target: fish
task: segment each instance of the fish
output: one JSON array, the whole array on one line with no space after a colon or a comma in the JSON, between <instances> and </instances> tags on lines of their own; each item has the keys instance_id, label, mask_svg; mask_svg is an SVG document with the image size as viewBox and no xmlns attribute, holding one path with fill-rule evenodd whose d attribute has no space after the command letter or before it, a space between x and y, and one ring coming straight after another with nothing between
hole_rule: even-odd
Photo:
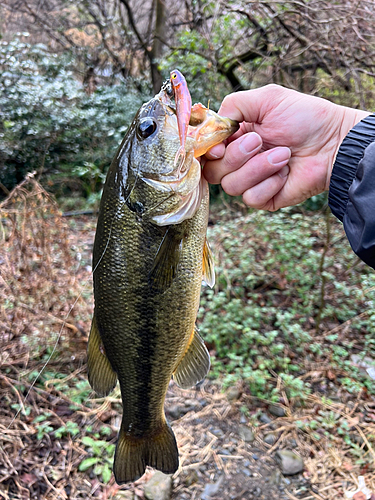
<instances>
[{"instance_id":1,"label":"fish","mask_svg":"<svg viewBox=\"0 0 375 500\"><path fill-rule=\"evenodd\" d=\"M176 69L170 72L170 80L175 98L177 119L180 142L180 147L177 152L175 158L176 166L180 157L180 168L183 163L185 154L185 146L188 127L190 121L191 115L192 102L189 90L185 78L179 70Z\"/></svg>"},{"instance_id":2,"label":"fish","mask_svg":"<svg viewBox=\"0 0 375 500\"><path fill-rule=\"evenodd\" d=\"M210 367L209 353L195 325L202 280L213 287L214 281L213 257L206 238L209 196L207 181L201 176L201 166L197 158L215 144L228 137L238 129L237 122L220 116L200 104L193 106L186 137L184 167L180 171L173 162L180 144L178 128L178 111L171 100L172 91L166 84L157 95L140 108L128 130L109 168L101 200L93 251L94 311L88 343L87 360L89 382L98 395L107 397L119 381L123 407L123 413L115 453L113 470L117 484L132 482L143 476L147 465L170 475L179 468L177 441L164 413L164 402L171 377L182 388L192 387L205 377Z\"/></svg>"}]
</instances>

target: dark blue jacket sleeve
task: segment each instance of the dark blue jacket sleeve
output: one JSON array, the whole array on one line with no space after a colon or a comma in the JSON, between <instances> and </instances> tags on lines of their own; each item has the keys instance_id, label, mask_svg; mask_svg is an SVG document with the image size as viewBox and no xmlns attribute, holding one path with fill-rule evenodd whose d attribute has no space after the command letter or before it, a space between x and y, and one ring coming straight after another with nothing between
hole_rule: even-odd
<instances>
[{"instance_id":1,"label":"dark blue jacket sleeve","mask_svg":"<svg viewBox=\"0 0 375 500\"><path fill-rule=\"evenodd\" d=\"M334 215L343 222L346 234L353 250L361 259L371 267L375 268L375 115L370 115L357 124L348 134L345 138L339 149L332 172L329 191L329 205Z\"/></svg>"}]
</instances>

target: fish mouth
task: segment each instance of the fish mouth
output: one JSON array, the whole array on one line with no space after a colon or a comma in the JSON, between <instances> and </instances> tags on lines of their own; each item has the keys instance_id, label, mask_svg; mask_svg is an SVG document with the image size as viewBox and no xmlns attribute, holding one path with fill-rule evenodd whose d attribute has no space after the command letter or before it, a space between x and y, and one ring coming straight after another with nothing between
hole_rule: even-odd
<instances>
[{"instance_id":1,"label":"fish mouth","mask_svg":"<svg viewBox=\"0 0 375 500\"><path fill-rule=\"evenodd\" d=\"M142 180L152 188L160 192L164 192L166 197L164 201L159 204L149 213L154 223L160 226L177 224L193 217L200 205L203 198L207 192L207 183L201 174L201 166L197 158L205 154L210 148L226 139L239 129L239 123L229 118L223 117L199 103L193 106L187 132L186 143L186 151L183 163L162 175L143 176ZM173 144L170 152L171 166L175 158L175 154L180 146L177 121L176 110L166 92L162 92L155 97L162 105L164 112L164 120L163 131L169 145Z\"/></svg>"},{"instance_id":2,"label":"fish mouth","mask_svg":"<svg viewBox=\"0 0 375 500\"><path fill-rule=\"evenodd\" d=\"M201 104L195 104L192 109L191 117L189 125L188 137L195 137L196 143L194 150L194 155L196 158L205 154L210 148L226 139L239 129L239 123L236 121L229 118L220 116L215 112L206 107Z\"/></svg>"},{"instance_id":3,"label":"fish mouth","mask_svg":"<svg viewBox=\"0 0 375 500\"><path fill-rule=\"evenodd\" d=\"M193 147L194 153L194 157L197 158L203 155L212 147L229 137L239 129L239 122L226 117L222 117L212 110L200 103L192 105L190 119L188 128L187 137L196 141ZM177 145L178 132L176 107L171 99L171 95L163 87L161 91L155 98L162 103L166 116L165 130L171 138L174 137ZM187 149L191 149L187 145Z\"/></svg>"}]
</instances>

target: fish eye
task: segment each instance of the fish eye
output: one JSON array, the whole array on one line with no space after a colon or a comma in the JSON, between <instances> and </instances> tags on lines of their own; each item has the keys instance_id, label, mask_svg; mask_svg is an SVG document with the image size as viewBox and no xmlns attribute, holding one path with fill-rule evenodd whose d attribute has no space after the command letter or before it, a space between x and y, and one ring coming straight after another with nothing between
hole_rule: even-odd
<instances>
[{"instance_id":1,"label":"fish eye","mask_svg":"<svg viewBox=\"0 0 375 500\"><path fill-rule=\"evenodd\" d=\"M142 119L138 125L137 130L137 134L140 140L141 139L145 139L152 135L155 131L157 127L156 122L151 118L147 117L147 118Z\"/></svg>"}]
</instances>

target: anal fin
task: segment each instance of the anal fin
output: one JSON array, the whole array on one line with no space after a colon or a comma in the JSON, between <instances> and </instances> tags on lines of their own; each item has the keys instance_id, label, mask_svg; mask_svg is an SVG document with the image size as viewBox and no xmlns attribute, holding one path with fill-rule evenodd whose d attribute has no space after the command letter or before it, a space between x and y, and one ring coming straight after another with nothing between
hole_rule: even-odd
<instances>
[{"instance_id":1,"label":"anal fin","mask_svg":"<svg viewBox=\"0 0 375 500\"><path fill-rule=\"evenodd\" d=\"M173 374L173 377L177 384L182 388L190 388L194 386L199 382L204 379L208 372L210 367L210 357L206 347L196 328L195 328L192 334L186 351L184 355Z\"/></svg>"},{"instance_id":2,"label":"anal fin","mask_svg":"<svg viewBox=\"0 0 375 500\"><path fill-rule=\"evenodd\" d=\"M214 261L212 251L208 243L207 237L206 236L203 252L203 279L207 285L213 288L215 284L215 278Z\"/></svg>"},{"instance_id":3,"label":"anal fin","mask_svg":"<svg viewBox=\"0 0 375 500\"><path fill-rule=\"evenodd\" d=\"M117 382L117 376L110 363L104 351L104 349L98 328L95 316L93 318L89 337L87 354L88 374L89 382L91 386L99 396L107 396L114 388Z\"/></svg>"}]
</instances>

